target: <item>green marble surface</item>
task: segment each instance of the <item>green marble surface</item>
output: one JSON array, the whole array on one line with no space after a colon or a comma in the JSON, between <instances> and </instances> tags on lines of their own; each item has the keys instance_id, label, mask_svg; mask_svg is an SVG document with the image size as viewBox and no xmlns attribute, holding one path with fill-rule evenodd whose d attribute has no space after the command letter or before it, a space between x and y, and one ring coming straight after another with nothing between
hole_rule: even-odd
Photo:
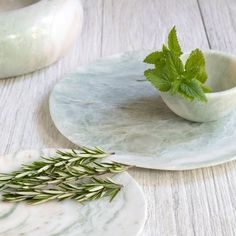
<instances>
[{"instance_id":1,"label":"green marble surface","mask_svg":"<svg viewBox=\"0 0 236 236\"><path fill-rule=\"evenodd\" d=\"M176 170L191 169L215 165L235 159L236 155L236 112L216 122L198 123L187 121L176 115L164 104L158 92L143 76L143 71L148 67L141 61L150 52L144 51L130 52L103 59L84 67L80 68L74 73L68 75L57 84L52 92L50 99L50 113L55 124L62 134L76 144L81 145L93 146L97 145L116 152L114 160L127 164L146 168Z\"/></svg>"}]
</instances>

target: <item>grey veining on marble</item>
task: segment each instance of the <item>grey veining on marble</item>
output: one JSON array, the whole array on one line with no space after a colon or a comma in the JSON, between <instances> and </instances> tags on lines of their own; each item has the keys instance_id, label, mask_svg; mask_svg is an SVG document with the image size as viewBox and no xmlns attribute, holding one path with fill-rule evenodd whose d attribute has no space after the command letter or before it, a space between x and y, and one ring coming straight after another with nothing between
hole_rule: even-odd
<instances>
[{"instance_id":1,"label":"grey veining on marble","mask_svg":"<svg viewBox=\"0 0 236 236\"><path fill-rule=\"evenodd\" d=\"M116 152L114 160L127 164L146 168L175 170L192 169L214 165L236 159L236 147L235 143L236 133L236 112L220 121L207 123L196 123L187 121L177 116L169 110L160 97L158 91L143 77L143 72L147 67L142 61L149 51L123 53L107 59L103 59L84 67L79 68L77 72L67 76L56 85L50 97L50 113L55 124L62 134L74 143L81 145L93 146L97 145Z\"/></svg>"},{"instance_id":2,"label":"grey veining on marble","mask_svg":"<svg viewBox=\"0 0 236 236\"><path fill-rule=\"evenodd\" d=\"M146 216L146 204L140 188L131 176L127 172L114 176L114 180L124 185L124 187L114 200L110 203L108 199L103 199L87 203L83 205L79 204L74 201L56 202L55 201L35 206L29 206L25 204L16 204L0 202L0 236L14 236L18 235L35 236L48 236L52 235L65 236L112 236L110 235L118 236L122 235L127 236L134 236L139 234L143 227ZM31 162L38 159L41 154L47 155L55 153L55 150L51 150L35 151L37 150L24 151L9 155L0 157L0 173L6 173L18 169L21 164Z\"/></svg>"},{"instance_id":3,"label":"grey veining on marble","mask_svg":"<svg viewBox=\"0 0 236 236\"><path fill-rule=\"evenodd\" d=\"M83 10L80 0L2 0L0 4L0 78L5 78L19 75L31 72L47 66L53 63L63 56L70 49L77 39L82 27L83 21Z\"/></svg>"}]
</instances>

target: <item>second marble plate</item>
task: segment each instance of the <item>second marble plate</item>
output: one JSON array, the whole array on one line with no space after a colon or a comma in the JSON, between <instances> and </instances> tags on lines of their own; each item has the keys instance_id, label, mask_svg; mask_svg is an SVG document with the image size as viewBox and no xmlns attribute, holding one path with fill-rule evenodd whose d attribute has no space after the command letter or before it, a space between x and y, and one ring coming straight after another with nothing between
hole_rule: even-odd
<instances>
[{"instance_id":1,"label":"second marble plate","mask_svg":"<svg viewBox=\"0 0 236 236\"><path fill-rule=\"evenodd\" d=\"M143 228L146 216L146 204L141 190L133 178L129 174L124 172L113 177L116 181L124 186L121 191L112 202L105 198L99 200L87 202L83 205L71 200L60 202L54 201L34 206L30 206L24 203L18 204L0 202L0 236L18 236L22 235L27 236L75 236L121 236L137 236ZM0 173L7 173L19 169L21 165L37 160L42 156L55 155L55 150L44 149L40 151L36 150L24 151L9 155L0 157Z\"/></svg>"},{"instance_id":2,"label":"second marble plate","mask_svg":"<svg viewBox=\"0 0 236 236\"><path fill-rule=\"evenodd\" d=\"M50 98L50 110L52 118L60 132L77 145L99 146L117 153L114 157L116 161L145 168L175 170L191 169L215 165L236 159L236 112L220 121L207 123L195 123L187 121L177 116L167 108L161 99L157 90L144 78L143 73L147 66L142 62L148 51L126 53L103 59L82 68L59 82L55 87Z\"/></svg>"}]
</instances>

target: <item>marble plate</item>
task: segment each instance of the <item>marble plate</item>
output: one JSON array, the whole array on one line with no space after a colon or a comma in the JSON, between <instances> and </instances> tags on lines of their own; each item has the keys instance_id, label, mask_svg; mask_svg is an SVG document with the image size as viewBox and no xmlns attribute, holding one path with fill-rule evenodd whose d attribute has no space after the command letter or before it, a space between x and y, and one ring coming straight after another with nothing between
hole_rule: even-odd
<instances>
[{"instance_id":1,"label":"marble plate","mask_svg":"<svg viewBox=\"0 0 236 236\"><path fill-rule=\"evenodd\" d=\"M144 224L146 213L146 204L142 193L139 187L132 177L127 172L114 176L118 182L123 184L124 187L117 197L110 203L107 199L98 200L81 205L74 201L56 202L47 203L36 206L31 206L24 204L13 204L0 202L0 236L14 236L18 235L35 236L49 235L68 236L109 236L113 235L118 236L122 235L127 236L135 236L140 232ZM12 155L4 156L0 157L0 172L8 172L18 169L22 163L31 162L39 158L41 154L47 155L56 152L52 150L34 151L27 151L19 152Z\"/></svg>"},{"instance_id":2,"label":"marble plate","mask_svg":"<svg viewBox=\"0 0 236 236\"><path fill-rule=\"evenodd\" d=\"M143 72L148 66L141 61L150 51L140 51L138 52L130 52L103 59L84 67L80 68L74 73L67 76L56 85L50 97L50 110L52 118L60 132L75 144L92 146L97 145L116 152L114 160L127 164L146 168L172 170L180 170L211 166L236 159L236 112L218 122L204 123L196 123L187 121L177 116L167 108L160 97L158 91L143 77Z\"/></svg>"}]
</instances>

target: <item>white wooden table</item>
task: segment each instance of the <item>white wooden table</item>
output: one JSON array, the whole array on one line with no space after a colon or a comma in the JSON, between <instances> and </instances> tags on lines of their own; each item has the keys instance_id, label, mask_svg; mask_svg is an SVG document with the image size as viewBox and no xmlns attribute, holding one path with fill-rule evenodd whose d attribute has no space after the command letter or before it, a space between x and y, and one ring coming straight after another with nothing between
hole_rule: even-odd
<instances>
[{"instance_id":1,"label":"white wooden table","mask_svg":"<svg viewBox=\"0 0 236 236\"><path fill-rule=\"evenodd\" d=\"M74 48L68 54L65 58L50 67L32 74L12 79L0 80L0 153L4 154L21 149L30 149L46 147L65 148L76 147L62 136L57 130L51 120L48 109L48 97L54 85L63 75L78 66L111 54L129 50L134 50L160 47L171 27L176 25L183 48L187 51L197 47L204 49L212 48L236 54L236 1L232 0L83 0L85 15L85 22L82 34ZM236 234L236 161L220 166L192 171L172 172L135 169L130 172L143 188L148 204L148 217L142 236L159 236L223 235L228 236Z\"/></svg>"}]
</instances>

